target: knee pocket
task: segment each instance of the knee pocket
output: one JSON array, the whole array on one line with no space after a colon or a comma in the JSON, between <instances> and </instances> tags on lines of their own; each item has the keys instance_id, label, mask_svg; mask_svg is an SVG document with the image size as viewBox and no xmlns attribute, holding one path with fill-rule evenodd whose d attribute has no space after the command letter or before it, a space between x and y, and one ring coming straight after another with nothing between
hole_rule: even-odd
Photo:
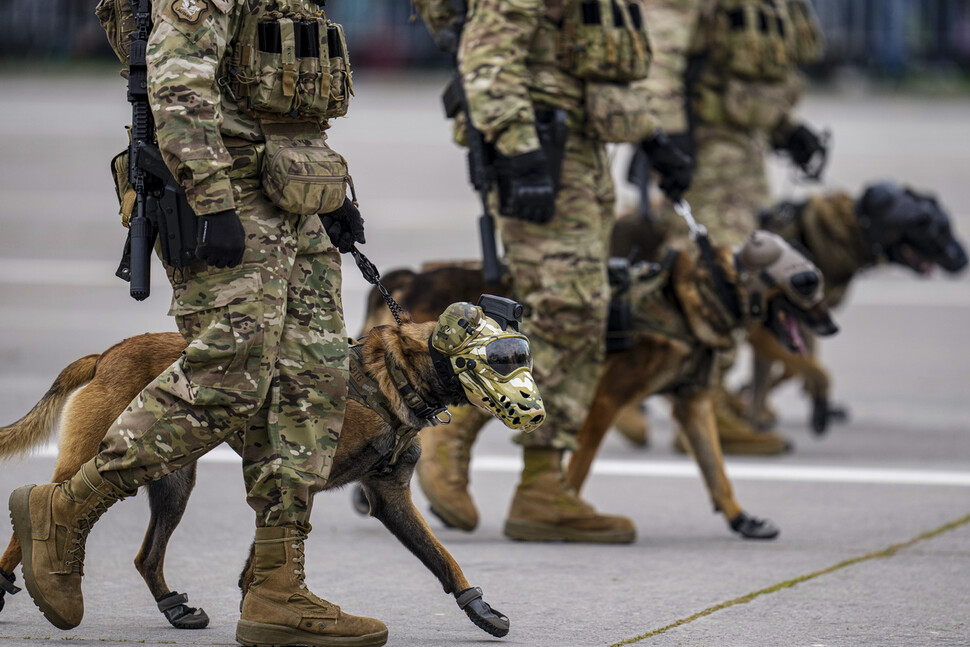
<instances>
[{"instance_id":1,"label":"knee pocket","mask_svg":"<svg viewBox=\"0 0 970 647\"><path fill-rule=\"evenodd\" d=\"M262 299L261 281L258 273L248 269L215 285L193 282L176 288L171 314L175 315L183 335L192 340L183 352L181 361L184 374L192 385L220 390L255 393L265 392L268 372L263 365L265 306Z\"/></svg>"}]
</instances>

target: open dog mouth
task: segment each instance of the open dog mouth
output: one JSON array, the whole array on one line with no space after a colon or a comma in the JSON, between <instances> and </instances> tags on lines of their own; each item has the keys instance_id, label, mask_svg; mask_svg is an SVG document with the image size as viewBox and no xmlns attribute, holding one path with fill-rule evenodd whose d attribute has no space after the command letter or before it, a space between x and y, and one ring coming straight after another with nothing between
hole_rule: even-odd
<instances>
[{"instance_id":1,"label":"open dog mouth","mask_svg":"<svg viewBox=\"0 0 970 647\"><path fill-rule=\"evenodd\" d=\"M803 356L807 356L807 346L802 330L803 325L814 334L821 336L829 336L838 332L838 327L832 318L826 306L820 303L807 310L798 307L787 298L783 296L777 296L769 301L765 326L780 343L789 351Z\"/></svg>"},{"instance_id":2,"label":"open dog mouth","mask_svg":"<svg viewBox=\"0 0 970 647\"><path fill-rule=\"evenodd\" d=\"M898 250L900 259L903 263L921 275L927 276L933 273L933 263L909 245L904 244L899 246Z\"/></svg>"}]
</instances>

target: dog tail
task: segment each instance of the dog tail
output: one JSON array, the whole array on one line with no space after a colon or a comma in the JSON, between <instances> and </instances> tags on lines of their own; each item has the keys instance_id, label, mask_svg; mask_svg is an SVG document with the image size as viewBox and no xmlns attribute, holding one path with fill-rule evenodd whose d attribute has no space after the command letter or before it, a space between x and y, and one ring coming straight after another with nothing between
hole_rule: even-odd
<instances>
[{"instance_id":1,"label":"dog tail","mask_svg":"<svg viewBox=\"0 0 970 647\"><path fill-rule=\"evenodd\" d=\"M54 433L62 410L70 395L79 387L90 381L94 377L96 365L100 355L94 354L82 358L67 366L58 376L47 392L28 414L13 424L0 428L0 458L22 455L32 448L48 440Z\"/></svg>"}]
</instances>

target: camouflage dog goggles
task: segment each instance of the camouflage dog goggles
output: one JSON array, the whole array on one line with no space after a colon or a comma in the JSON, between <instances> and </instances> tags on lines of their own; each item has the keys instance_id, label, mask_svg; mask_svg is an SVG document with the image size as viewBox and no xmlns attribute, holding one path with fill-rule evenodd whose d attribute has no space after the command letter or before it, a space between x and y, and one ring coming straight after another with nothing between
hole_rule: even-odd
<instances>
[{"instance_id":1,"label":"camouflage dog goggles","mask_svg":"<svg viewBox=\"0 0 970 647\"><path fill-rule=\"evenodd\" d=\"M449 358L450 365L470 403L490 411L510 428L532 432L546 417L540 394L532 374L532 356L527 338L504 321L489 316L483 308L462 301L451 305L440 317L431 339L432 347Z\"/></svg>"}]
</instances>

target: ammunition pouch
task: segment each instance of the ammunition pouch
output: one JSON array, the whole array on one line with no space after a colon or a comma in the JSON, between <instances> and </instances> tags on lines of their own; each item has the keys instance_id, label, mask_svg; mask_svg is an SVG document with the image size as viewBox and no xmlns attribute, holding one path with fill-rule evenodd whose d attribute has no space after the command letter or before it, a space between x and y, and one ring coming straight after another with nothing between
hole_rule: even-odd
<instances>
[{"instance_id":1,"label":"ammunition pouch","mask_svg":"<svg viewBox=\"0 0 970 647\"><path fill-rule=\"evenodd\" d=\"M267 123L262 124L266 141L261 180L264 192L273 203L286 212L303 215L332 212L342 205L349 185L356 204L356 196L346 160L327 145L325 132L317 126L315 130L312 123Z\"/></svg>"},{"instance_id":2,"label":"ammunition pouch","mask_svg":"<svg viewBox=\"0 0 970 647\"><path fill-rule=\"evenodd\" d=\"M785 3L773 0L721 0L718 5L714 25L711 31L714 41L711 48L713 62L733 76L752 81L779 81L785 78L794 66L795 38L793 26Z\"/></svg>"},{"instance_id":3,"label":"ammunition pouch","mask_svg":"<svg viewBox=\"0 0 970 647\"><path fill-rule=\"evenodd\" d=\"M554 190L558 193L561 183L562 168L564 161L568 137L567 114L565 109L536 107L534 111L536 118L535 127L540 144L548 164Z\"/></svg>"},{"instance_id":4,"label":"ammunition pouch","mask_svg":"<svg viewBox=\"0 0 970 647\"><path fill-rule=\"evenodd\" d=\"M569 74L582 80L624 83L646 78L652 58L652 53L644 24L644 14L641 0L583 0L570 4L561 29L557 46L557 59L559 67Z\"/></svg>"},{"instance_id":5,"label":"ammunition pouch","mask_svg":"<svg viewBox=\"0 0 970 647\"><path fill-rule=\"evenodd\" d=\"M591 82L586 84L587 134L592 138L600 141L614 143L638 143L652 135L658 127L658 122L651 108L649 95L641 88L636 88L626 84Z\"/></svg>"},{"instance_id":6,"label":"ammunition pouch","mask_svg":"<svg viewBox=\"0 0 970 647\"><path fill-rule=\"evenodd\" d=\"M259 116L273 115L298 119L327 119L345 116L353 93L349 58L342 26L329 21L323 15L309 16L297 13L277 20L260 20L258 14L249 14L244 19L226 73L219 82L243 109Z\"/></svg>"}]
</instances>

